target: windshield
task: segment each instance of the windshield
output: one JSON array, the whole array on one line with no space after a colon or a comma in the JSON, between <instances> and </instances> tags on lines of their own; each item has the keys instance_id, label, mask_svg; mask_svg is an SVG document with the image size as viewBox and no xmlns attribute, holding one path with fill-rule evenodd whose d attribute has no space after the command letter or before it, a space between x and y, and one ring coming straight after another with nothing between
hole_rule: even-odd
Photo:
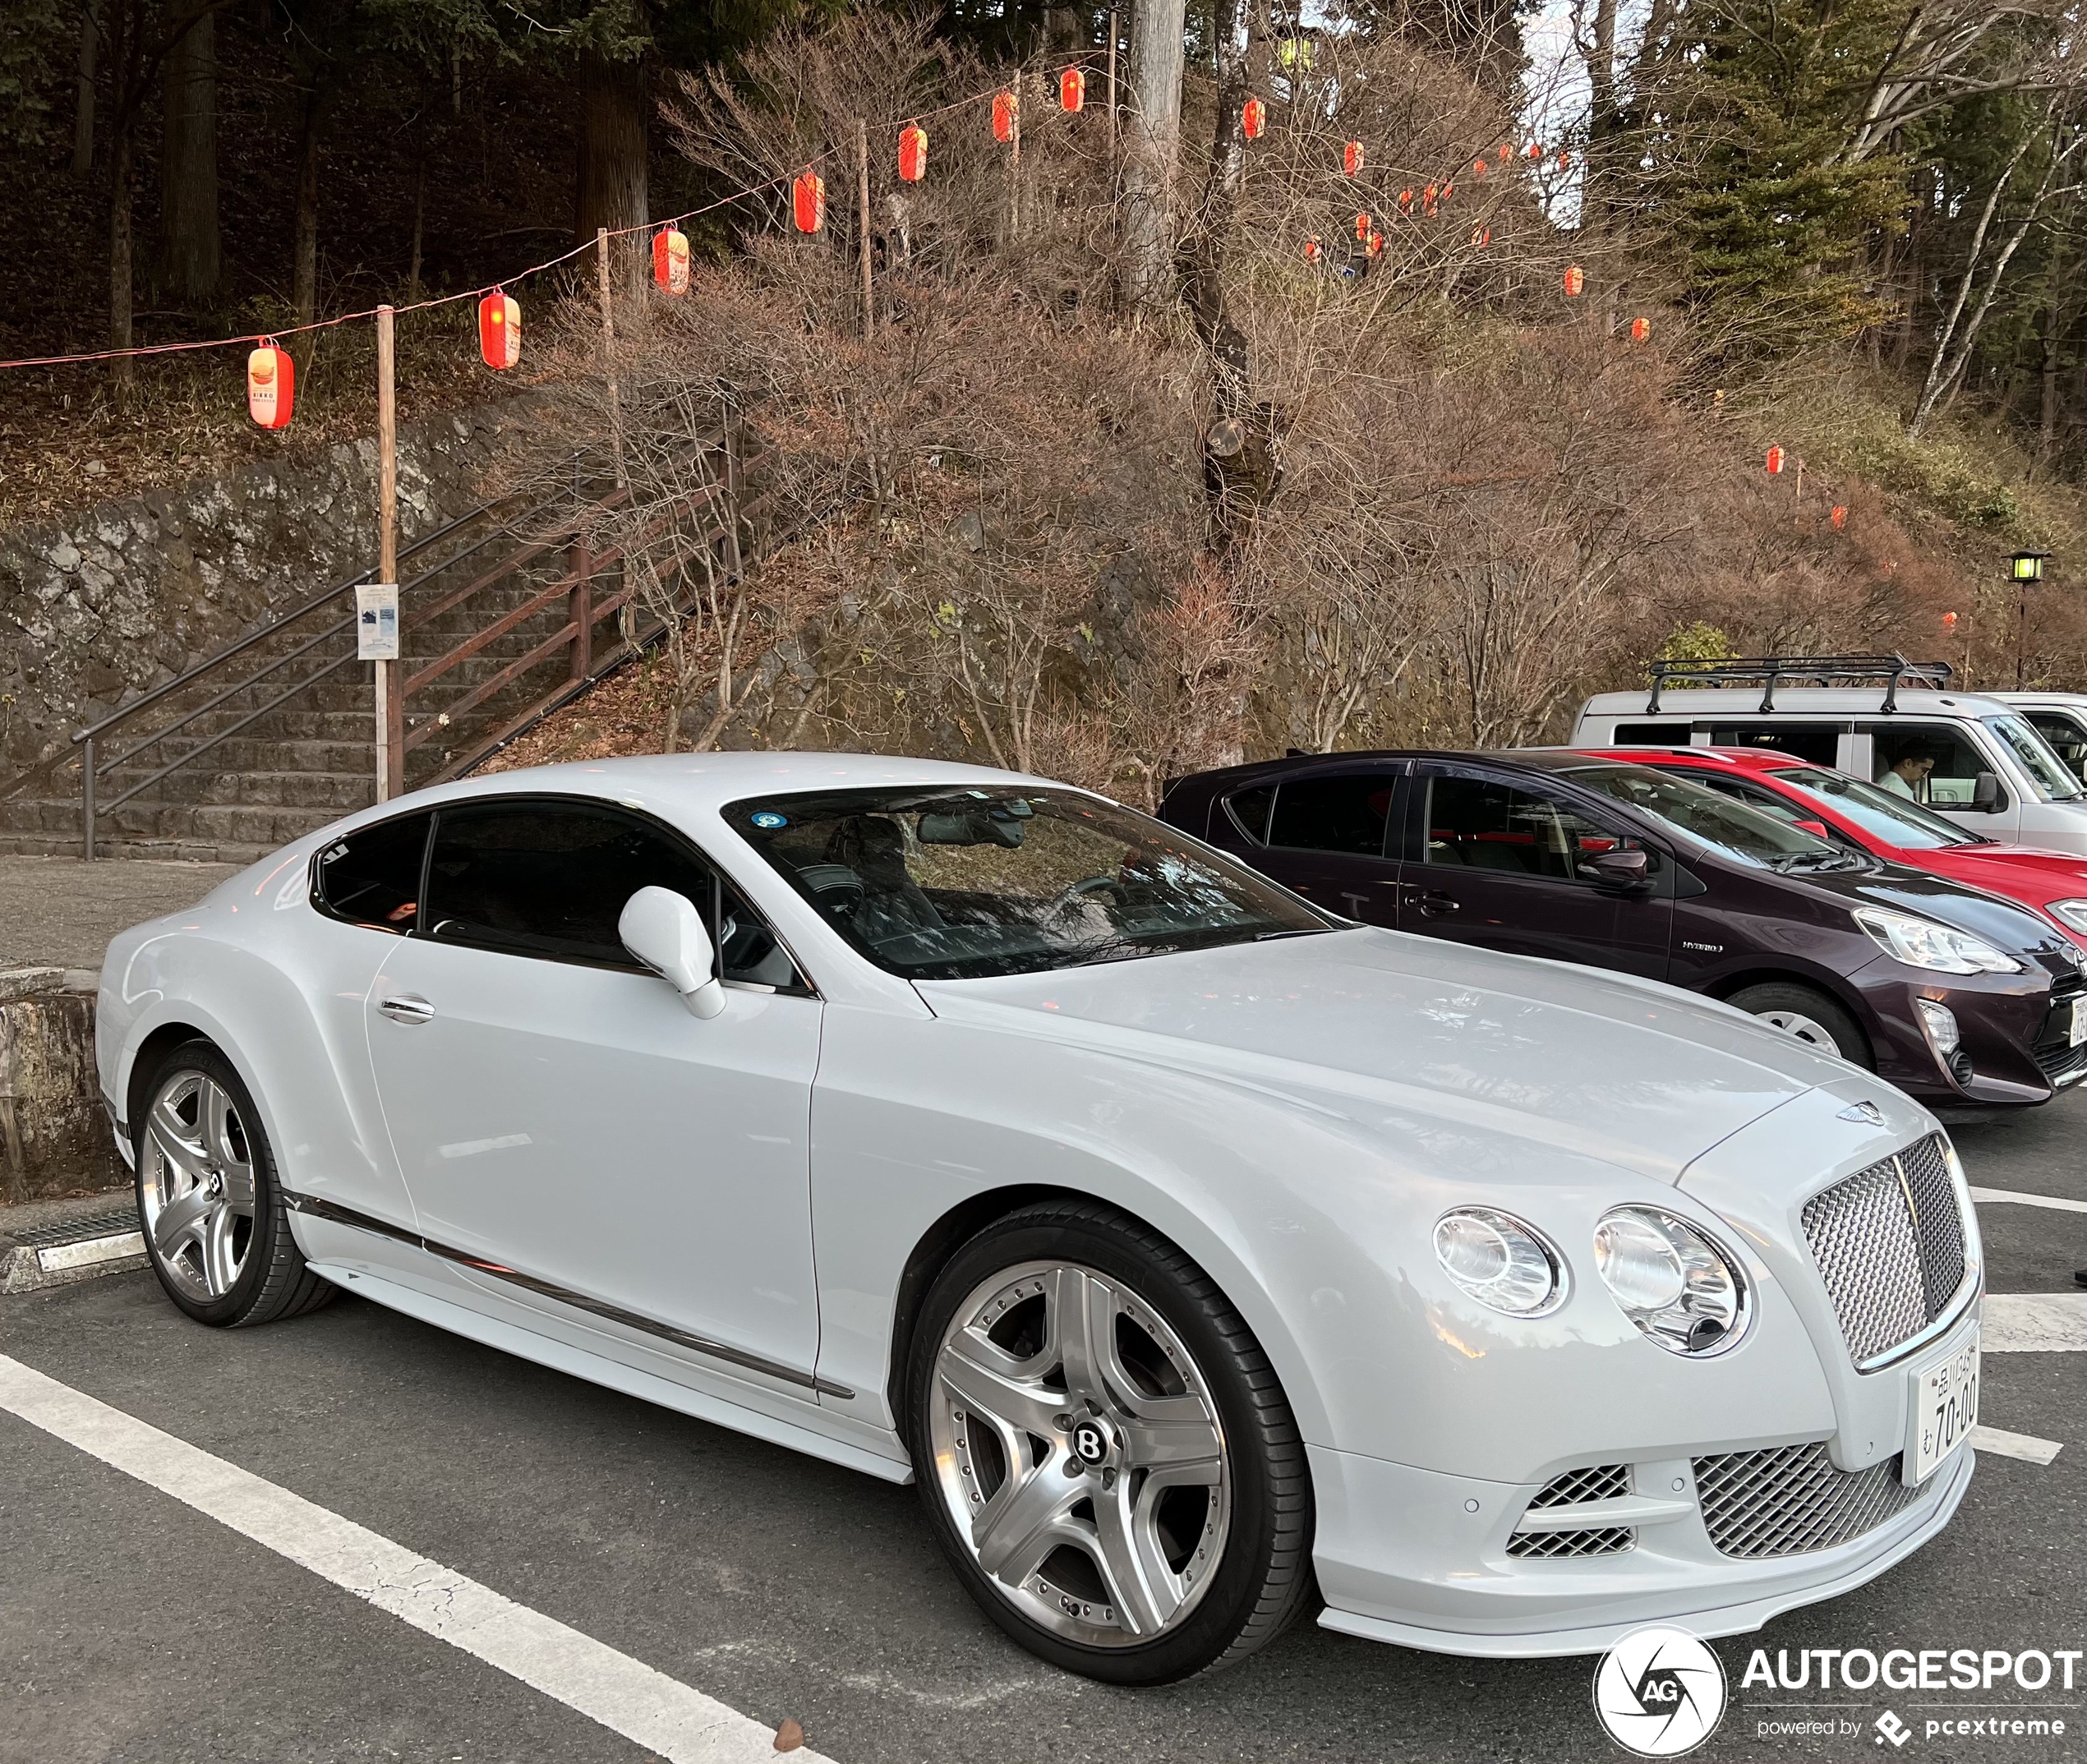
<instances>
[{"instance_id":1,"label":"windshield","mask_svg":"<svg viewBox=\"0 0 2087 1764\"><path fill-rule=\"evenodd\" d=\"M2002 741L2047 800L2071 800L2086 794L2079 779L2073 776L2042 735L2024 719L2015 715L1987 716L1981 721Z\"/></svg>"},{"instance_id":2,"label":"windshield","mask_svg":"<svg viewBox=\"0 0 2087 1764\"><path fill-rule=\"evenodd\" d=\"M1571 769L1569 774L1578 784L1602 792L1655 817L1699 841L1741 861L1775 869L1831 869L1866 867L1867 860L1760 810L1734 800L1702 785L1653 768L1625 764L1606 764Z\"/></svg>"},{"instance_id":3,"label":"windshield","mask_svg":"<svg viewBox=\"0 0 2087 1764\"><path fill-rule=\"evenodd\" d=\"M1822 802L1874 838L1900 849L1931 850L1988 843L1923 806L1846 774L1817 767L1794 767L1774 771L1775 781Z\"/></svg>"},{"instance_id":4,"label":"windshield","mask_svg":"<svg viewBox=\"0 0 2087 1764\"><path fill-rule=\"evenodd\" d=\"M750 799L729 806L724 818L867 959L907 979L952 979L1037 972L1331 929L1340 924L1261 877L1148 817L1070 790L915 786Z\"/></svg>"}]
</instances>

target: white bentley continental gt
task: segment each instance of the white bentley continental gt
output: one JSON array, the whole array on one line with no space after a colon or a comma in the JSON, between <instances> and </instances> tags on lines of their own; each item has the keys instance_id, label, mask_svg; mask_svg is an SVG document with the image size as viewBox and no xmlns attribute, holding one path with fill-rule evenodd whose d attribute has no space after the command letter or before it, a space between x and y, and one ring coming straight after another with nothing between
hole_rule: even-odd
<instances>
[{"instance_id":1,"label":"white bentley continental gt","mask_svg":"<svg viewBox=\"0 0 2087 1764\"><path fill-rule=\"evenodd\" d=\"M1972 1476L1982 1260L1963 1173L1936 1121L1888 1086L1734 1010L1648 981L1379 930L1332 917L1185 834L1074 788L989 769L865 757L738 753L582 763L447 785L345 818L110 946L99 993L99 1080L136 1176L145 1237L167 1295L199 1324L253 1324L312 1310L340 1289L619 1391L921 1490L930 1527L978 1604L1023 1647L1067 1669L1122 1683L1159 1683L1243 1656L1310 1608L1333 1629L1412 1647L1495 1657L1589 1652L1656 1619L1725 1635L1867 1582L1940 1531Z\"/></svg>"}]
</instances>

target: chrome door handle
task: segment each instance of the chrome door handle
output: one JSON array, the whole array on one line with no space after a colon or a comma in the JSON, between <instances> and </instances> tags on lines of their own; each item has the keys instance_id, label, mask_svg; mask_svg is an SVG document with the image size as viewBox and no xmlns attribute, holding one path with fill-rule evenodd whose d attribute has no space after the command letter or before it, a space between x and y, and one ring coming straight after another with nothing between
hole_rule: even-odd
<instances>
[{"instance_id":1,"label":"chrome door handle","mask_svg":"<svg viewBox=\"0 0 2087 1764\"><path fill-rule=\"evenodd\" d=\"M432 1019L435 1013L435 1008L431 1002L417 995L404 994L382 999L377 1007L380 1013L394 1021L404 1024L422 1024Z\"/></svg>"},{"instance_id":2,"label":"chrome door handle","mask_svg":"<svg viewBox=\"0 0 2087 1764\"><path fill-rule=\"evenodd\" d=\"M1439 891L1426 891L1416 888L1412 890L1404 896L1406 904L1417 907L1424 916L1435 916L1460 910L1461 903L1454 897Z\"/></svg>"}]
</instances>

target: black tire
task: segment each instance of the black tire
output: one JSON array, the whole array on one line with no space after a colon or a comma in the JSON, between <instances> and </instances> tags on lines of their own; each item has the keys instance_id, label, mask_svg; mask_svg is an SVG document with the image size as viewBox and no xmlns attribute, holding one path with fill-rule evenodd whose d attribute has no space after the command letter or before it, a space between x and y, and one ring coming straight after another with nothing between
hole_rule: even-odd
<instances>
[{"instance_id":1,"label":"black tire","mask_svg":"<svg viewBox=\"0 0 2087 1764\"><path fill-rule=\"evenodd\" d=\"M136 1167L135 1191L148 1259L168 1297L191 1319L213 1327L237 1327L272 1322L318 1309L332 1300L339 1288L311 1271L291 1235L271 1148L249 1092L234 1066L212 1043L199 1039L181 1044L133 1080L131 1111ZM150 1117L155 1104L191 1091L176 1107L200 1112L212 1085L230 1105L225 1132L229 1143L243 1153L252 1181L251 1214L232 1218L227 1241L237 1252L237 1274L214 1293L200 1237L174 1245L172 1260L156 1239L154 1220L167 1211L169 1160L153 1143Z\"/></svg>"},{"instance_id":2,"label":"black tire","mask_svg":"<svg viewBox=\"0 0 2087 1764\"><path fill-rule=\"evenodd\" d=\"M959 1249L933 1283L917 1320L908 1360L905 1401L907 1437L931 1527L961 1580L988 1615L1026 1650L1065 1670L1118 1685L1158 1685L1235 1663L1273 1640L1314 1604L1312 1495L1306 1453L1281 1384L1250 1329L1212 1279L1158 1232L1099 1204L1070 1200L1030 1205L988 1226ZM931 1405L939 1399L962 1421L955 1398L937 1399L942 1347L965 1302L995 1279L1034 1263L1091 1271L1159 1320L1189 1356L1204 1398L1217 1410L1227 1524L1217 1564L1173 1619L1149 1638L1097 1646L1055 1631L1016 1605L1017 1591L982 1568L938 1465ZM1186 1561L1201 1513L1189 1522ZM1217 1511L1218 1492L1197 1495ZM1040 1479L1046 1472L1040 1462L1025 1474Z\"/></svg>"},{"instance_id":3,"label":"black tire","mask_svg":"<svg viewBox=\"0 0 2087 1764\"><path fill-rule=\"evenodd\" d=\"M1874 1070L1874 1059L1867 1038L1852 1015L1839 1002L1819 989L1796 982L1771 982L1748 987L1730 996L1725 1002L1750 1014L1767 1017L1780 1016L1801 1020L1810 1027L1809 1032L1799 1032L1799 1037L1859 1066ZM1817 1039L1821 1032L1831 1046L1825 1047Z\"/></svg>"}]
</instances>

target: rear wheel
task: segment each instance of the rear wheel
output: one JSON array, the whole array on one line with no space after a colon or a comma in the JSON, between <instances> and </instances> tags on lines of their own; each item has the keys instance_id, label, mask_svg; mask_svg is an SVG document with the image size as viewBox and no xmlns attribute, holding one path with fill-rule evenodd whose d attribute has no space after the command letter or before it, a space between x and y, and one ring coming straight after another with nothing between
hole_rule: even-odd
<instances>
[{"instance_id":1,"label":"rear wheel","mask_svg":"<svg viewBox=\"0 0 2087 1764\"><path fill-rule=\"evenodd\" d=\"M1874 1068L1868 1040L1853 1016L1840 1003L1817 989L1799 983L1778 982L1753 985L1730 996L1727 1002L1819 1049L1866 1068Z\"/></svg>"},{"instance_id":2,"label":"rear wheel","mask_svg":"<svg viewBox=\"0 0 2087 1764\"><path fill-rule=\"evenodd\" d=\"M315 1310L331 1299L337 1288L310 1271L288 1231L270 1149L251 1097L236 1071L213 1044L200 1039L178 1047L137 1087L141 1108L134 1109L137 1200L148 1259L168 1296L190 1317L214 1327L258 1324Z\"/></svg>"},{"instance_id":3,"label":"rear wheel","mask_svg":"<svg viewBox=\"0 0 2087 1764\"><path fill-rule=\"evenodd\" d=\"M1245 1656L1279 1633L1310 1600L1311 1495L1303 1449L1280 1386L1246 1324L1201 1269L1154 1232L1097 1204L1067 1201L1029 1208L990 1227L958 1252L930 1291L914 1338L909 1377L909 1434L932 1527L966 1587L994 1621L1033 1653L1069 1670L1119 1684L1165 1683Z\"/></svg>"}]
</instances>

